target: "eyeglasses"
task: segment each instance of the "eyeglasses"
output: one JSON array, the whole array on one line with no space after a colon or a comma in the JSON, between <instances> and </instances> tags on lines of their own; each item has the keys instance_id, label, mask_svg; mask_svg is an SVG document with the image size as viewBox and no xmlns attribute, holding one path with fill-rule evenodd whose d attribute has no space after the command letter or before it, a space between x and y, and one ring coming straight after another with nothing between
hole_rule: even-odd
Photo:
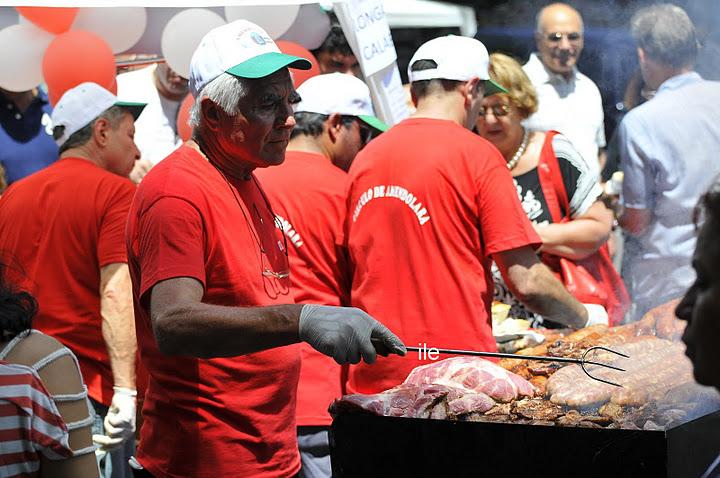
<instances>
[{"instance_id":1,"label":"eyeglasses","mask_svg":"<svg viewBox=\"0 0 720 478\"><path fill-rule=\"evenodd\" d=\"M510 105L501 103L486 107L481 107L479 111L479 117L484 119L486 115L490 112L497 118L507 116L510 112Z\"/></svg>"},{"instance_id":2,"label":"eyeglasses","mask_svg":"<svg viewBox=\"0 0 720 478\"><path fill-rule=\"evenodd\" d=\"M290 276L287 238L284 228L278 216L274 214L264 193L258 186L258 188L265 201L269 213L272 217L274 222L275 228L282 237L282 242L274 235L275 243L264 244L267 240L265 235L256 238L260 248L261 266L263 276L278 279L285 279ZM253 204L253 211L256 223L264 223L263 217L255 204ZM272 267L273 264L280 267ZM277 254L279 250L281 254Z\"/></svg>"},{"instance_id":3,"label":"eyeglasses","mask_svg":"<svg viewBox=\"0 0 720 478\"><path fill-rule=\"evenodd\" d=\"M559 43L563 37L567 38L568 42L577 42L582 39L582 34L578 32L563 33L559 32L549 33L546 37L547 41L551 43Z\"/></svg>"}]
</instances>

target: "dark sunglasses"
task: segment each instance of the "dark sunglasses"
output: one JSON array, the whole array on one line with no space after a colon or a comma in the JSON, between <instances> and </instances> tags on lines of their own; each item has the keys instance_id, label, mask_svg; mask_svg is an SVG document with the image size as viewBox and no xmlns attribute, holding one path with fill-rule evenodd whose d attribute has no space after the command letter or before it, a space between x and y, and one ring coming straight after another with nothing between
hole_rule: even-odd
<instances>
[{"instance_id":1,"label":"dark sunglasses","mask_svg":"<svg viewBox=\"0 0 720 478\"><path fill-rule=\"evenodd\" d=\"M583 36L578 32L564 33L558 32L547 34L546 38L548 42L553 43L559 43L565 36L569 42L576 42L580 40Z\"/></svg>"},{"instance_id":2,"label":"dark sunglasses","mask_svg":"<svg viewBox=\"0 0 720 478\"><path fill-rule=\"evenodd\" d=\"M509 114L510 110L510 105L501 103L492 106L486 107L481 107L479 111L479 117L484 119L486 115L490 112L497 118L505 116Z\"/></svg>"},{"instance_id":3,"label":"dark sunglasses","mask_svg":"<svg viewBox=\"0 0 720 478\"><path fill-rule=\"evenodd\" d=\"M373 137L374 130L366 123L356 116L348 115L341 115L341 118L346 125L352 122L357 122L359 129L360 138L363 145L366 145Z\"/></svg>"}]
</instances>

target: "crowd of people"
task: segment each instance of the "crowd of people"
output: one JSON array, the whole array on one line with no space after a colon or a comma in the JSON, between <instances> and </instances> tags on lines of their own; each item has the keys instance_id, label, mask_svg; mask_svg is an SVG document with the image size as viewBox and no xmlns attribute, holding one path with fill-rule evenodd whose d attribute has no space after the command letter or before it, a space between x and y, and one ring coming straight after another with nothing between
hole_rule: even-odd
<instances>
[{"instance_id":1,"label":"crowd of people","mask_svg":"<svg viewBox=\"0 0 720 478\"><path fill-rule=\"evenodd\" d=\"M606 145L600 94L593 81L576 68L584 44L581 13L559 2L537 12L536 50L525 65L500 52L490 54L479 40L451 35L433 39L419 46L407 68L414 114L391 128L374 115L371 95L340 26L334 25L324 43L314 52L322 72L295 88L291 71L311 68L308 59L282 54L263 28L242 19L216 28L203 37L192 58L189 78L182 78L162 63L118 76L118 97L91 82L67 90L51 111L41 90L15 94L0 90L0 159L10 185L0 198L0 373L13 378L0 386L3 417L21 417L17 441L28 451L0 473L103 477L331 476L328 405L344 393L377 393L399 384L422 360L406 353L405 344L496 351L490 310L493 300L509 304L511 316L530 320L535 327L577 328L637 320L649 309L684 295L677 316L689 322L684 338L699 382L720 387L714 363L720 295L716 290L720 204L715 153L720 147L720 84L702 79L693 69L698 50L694 26L682 8L664 3L638 10L631 23L644 87L654 92L624 117L614 142L624 179L619 197L603 190ZM189 91L195 100L189 115L193 138L182 144L175 129L179 105ZM617 272L610 259L619 227L624 233L623 268ZM33 406L7 399L2 387L22 385ZM44 441L28 438L37 414L44 418Z\"/></svg>"}]
</instances>

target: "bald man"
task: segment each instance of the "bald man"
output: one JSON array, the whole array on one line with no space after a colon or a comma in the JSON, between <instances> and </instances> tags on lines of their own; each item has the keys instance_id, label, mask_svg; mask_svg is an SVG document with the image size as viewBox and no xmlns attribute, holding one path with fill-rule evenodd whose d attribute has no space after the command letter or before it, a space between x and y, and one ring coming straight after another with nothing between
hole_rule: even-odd
<instances>
[{"instance_id":1,"label":"bald man","mask_svg":"<svg viewBox=\"0 0 720 478\"><path fill-rule=\"evenodd\" d=\"M599 90L592 80L577 70L576 64L583 48L583 21L578 11L563 3L554 3L541 9L536 18L536 29L535 36L537 52L531 54L529 60L523 67L538 92L539 105L538 111L526 120L525 126L531 130L545 131L556 130L567 136L589 165L595 172L599 172L604 161L604 148L606 144L604 129L604 114Z\"/></svg>"}]
</instances>

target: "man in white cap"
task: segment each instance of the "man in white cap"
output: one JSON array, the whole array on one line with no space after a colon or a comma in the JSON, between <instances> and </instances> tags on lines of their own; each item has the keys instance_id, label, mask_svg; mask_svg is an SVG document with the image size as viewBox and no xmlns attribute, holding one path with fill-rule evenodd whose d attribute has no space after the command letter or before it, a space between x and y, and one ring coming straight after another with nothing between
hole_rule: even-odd
<instances>
[{"instance_id":1,"label":"man in white cap","mask_svg":"<svg viewBox=\"0 0 720 478\"><path fill-rule=\"evenodd\" d=\"M125 226L135 187L127 177L140 153L133 141L135 121L145 104L119 102L113 94L94 83L83 83L69 90L63 95L53 111L54 137L59 147L60 159L50 166L13 184L0 200L0 262L18 266L23 271L16 283L36 297L41 308L32 326L56 338L76 354L97 418L93 430L95 441L105 450L113 449L110 459L101 459L102 476L126 477L127 461L134 449L136 398L135 364L136 346L131 290L124 236Z\"/></svg>"},{"instance_id":2,"label":"man in white cap","mask_svg":"<svg viewBox=\"0 0 720 478\"><path fill-rule=\"evenodd\" d=\"M490 263L493 258L515 294L530 308L570 327L582 327L587 321L587 310L569 294L540 261L534 251L540 241L521 206L505 161L491 144L471 132L484 94L493 94L504 90L489 79L487 49L477 40L455 36L432 39L420 47L408 64L412 97L418 111L388 131L361 151L350 172L347 227L348 246L354 272L351 292L352 304L367 311L397 332L406 343L448 348L494 351L496 346L492 331L490 308L493 292ZM400 384L413 368L426 363L413 354L400 360L385 359L372 370L362 364L350 368L347 386L348 392L374 393Z\"/></svg>"},{"instance_id":3,"label":"man in white cap","mask_svg":"<svg viewBox=\"0 0 720 478\"><path fill-rule=\"evenodd\" d=\"M282 54L266 32L250 22L239 20L209 31L191 58L190 89L196 100L191 116L194 138L155 166L140 184L129 217L127 240L133 283L139 350L151 377L144 404L138 461L144 468L138 476L215 478L220 476L284 477L296 475L300 468L295 425L295 403L300 364L300 348L293 345L303 340L340 363L374 362L378 353L405 353L404 345L393 333L359 309L316 305L295 305L290 290L289 267L285 237L276 227L275 217L253 170L281 164L294 125L293 105L299 101L287 68L310 68L308 60Z\"/></svg>"},{"instance_id":4,"label":"man in white cap","mask_svg":"<svg viewBox=\"0 0 720 478\"><path fill-rule=\"evenodd\" d=\"M346 215L345 196L348 170L356 155L372 137L373 133L386 130L387 126L374 116L369 89L361 80L348 74L334 73L311 77L297 89L302 99L295 109L296 124L291 136L285 161L281 166L259 170L256 174L271 202L290 245L291 291L297 303L312 303L335 306L349 304L349 271L342 238L342 230ZM303 343L297 407L298 442L302 464L301 477L331 477L328 434L328 428L332 420L327 410L331 402L342 395L340 365Z\"/></svg>"}]
</instances>

